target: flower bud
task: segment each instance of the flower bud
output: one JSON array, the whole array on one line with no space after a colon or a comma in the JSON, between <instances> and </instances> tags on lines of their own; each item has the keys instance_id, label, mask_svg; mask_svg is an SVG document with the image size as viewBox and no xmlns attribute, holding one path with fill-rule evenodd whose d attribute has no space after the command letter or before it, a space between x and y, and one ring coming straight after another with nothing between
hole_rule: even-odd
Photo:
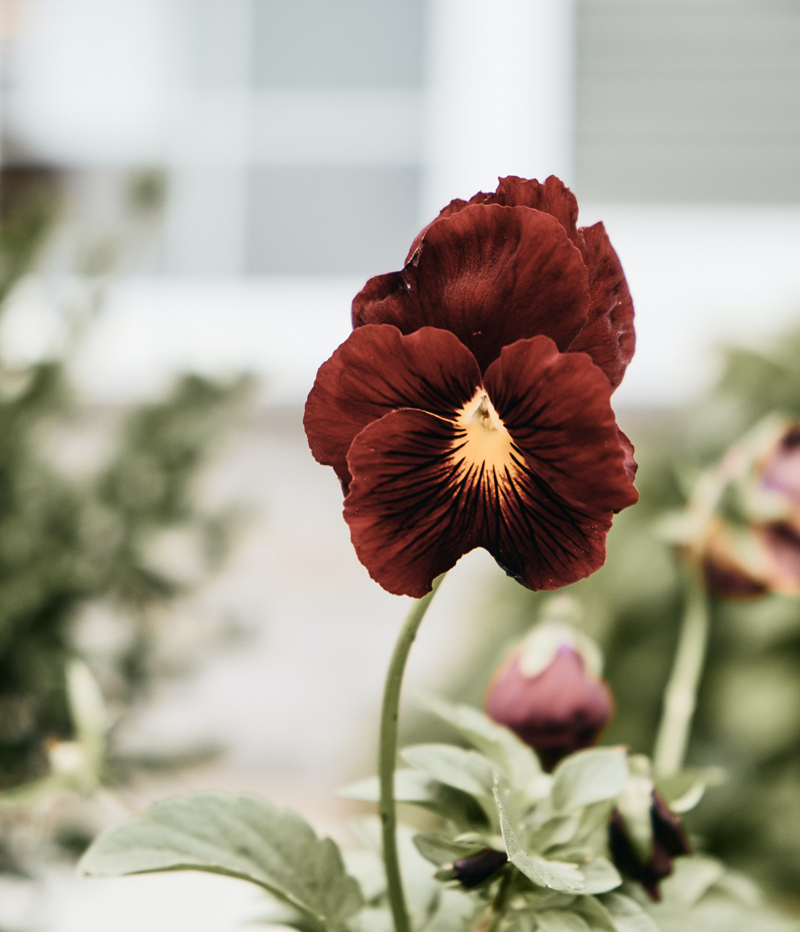
<instances>
[{"instance_id":1,"label":"flower bud","mask_svg":"<svg viewBox=\"0 0 800 932\"><path fill-rule=\"evenodd\" d=\"M486 713L497 723L507 727L537 752L545 770L551 771L562 758L573 752L593 745L613 715L613 701L608 685L599 677L601 662L598 649L589 639L564 624L546 622L535 629L496 672L488 688L485 703Z\"/></svg>"},{"instance_id":2,"label":"flower bud","mask_svg":"<svg viewBox=\"0 0 800 932\"><path fill-rule=\"evenodd\" d=\"M469 889L477 886L492 877L508 860L506 852L499 851L489 847L486 847L476 853L459 859L453 862L452 868L451 879L457 880L462 886Z\"/></svg>"},{"instance_id":3,"label":"flower bud","mask_svg":"<svg viewBox=\"0 0 800 932\"><path fill-rule=\"evenodd\" d=\"M659 882L673 872L672 861L673 857L690 854L691 849L679 817L671 811L657 790L651 788L649 810L651 834L648 860L643 858L628 830L625 817L619 808L613 812L609 824L609 845L613 860L619 870L632 879L640 882L653 901L660 901Z\"/></svg>"}]
</instances>

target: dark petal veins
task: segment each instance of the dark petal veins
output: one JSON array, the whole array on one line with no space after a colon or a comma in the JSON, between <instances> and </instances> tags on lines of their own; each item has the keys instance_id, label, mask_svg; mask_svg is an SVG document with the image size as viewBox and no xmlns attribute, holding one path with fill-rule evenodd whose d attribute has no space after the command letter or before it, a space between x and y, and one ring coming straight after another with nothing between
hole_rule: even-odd
<instances>
[{"instance_id":1,"label":"dark petal veins","mask_svg":"<svg viewBox=\"0 0 800 932\"><path fill-rule=\"evenodd\" d=\"M373 278L353 301L353 320L355 328L371 323L393 324L406 334L427 325L452 331L475 355L482 371L498 356L504 345L539 334L550 336L562 350L571 345L586 324L589 304L588 274L578 249L570 242L562 225L548 214L526 208L474 204L436 222L429 229L418 251L403 271Z\"/></svg>"},{"instance_id":2,"label":"dark petal veins","mask_svg":"<svg viewBox=\"0 0 800 932\"><path fill-rule=\"evenodd\" d=\"M599 519L599 526L607 528L612 514L636 502L639 496L632 483L632 448L617 427L609 399L611 388L603 374L585 354L559 353L551 339L540 336L505 347L500 357L486 372L484 382L490 397L536 481L566 503L572 514L581 514L580 524L588 538L594 539L593 518ZM602 560L583 575L599 567Z\"/></svg>"},{"instance_id":3,"label":"dark petal veins","mask_svg":"<svg viewBox=\"0 0 800 932\"><path fill-rule=\"evenodd\" d=\"M610 242L602 222L578 231L585 243L581 249L589 275L590 304L587 324L568 349L573 352L587 352L606 375L614 389L618 386L634 353L635 343L633 303L619 259Z\"/></svg>"},{"instance_id":4,"label":"dark petal veins","mask_svg":"<svg viewBox=\"0 0 800 932\"><path fill-rule=\"evenodd\" d=\"M347 463L353 478L344 511L356 552L372 577L391 593L420 597L429 591L433 578L452 567L462 555L480 545L489 551L506 572L531 589L555 589L582 578L601 566L605 556L605 537L611 523L611 511L589 510L564 501L529 465L518 451L500 473L467 463L460 457L465 435L455 424L418 410L402 409L369 424L352 443Z\"/></svg>"},{"instance_id":5,"label":"dark petal veins","mask_svg":"<svg viewBox=\"0 0 800 932\"><path fill-rule=\"evenodd\" d=\"M348 465L353 478L344 505L344 516L350 528L352 541L357 554L373 579L390 593L420 597L430 591L433 579L453 566L461 556L479 544L479 536L475 527L479 498L471 488L462 486L452 454L456 433L455 424L422 411L403 409L391 413L367 426L353 441L348 457Z\"/></svg>"},{"instance_id":6,"label":"dark petal veins","mask_svg":"<svg viewBox=\"0 0 800 932\"><path fill-rule=\"evenodd\" d=\"M333 467L346 489L350 479L347 464L347 452L354 438L367 424L398 408L415 407L449 418L473 396L480 383L480 374L475 359L452 333L427 327L405 337L396 327L370 325L355 330L320 369L305 408L304 424L312 453L319 462Z\"/></svg>"}]
</instances>

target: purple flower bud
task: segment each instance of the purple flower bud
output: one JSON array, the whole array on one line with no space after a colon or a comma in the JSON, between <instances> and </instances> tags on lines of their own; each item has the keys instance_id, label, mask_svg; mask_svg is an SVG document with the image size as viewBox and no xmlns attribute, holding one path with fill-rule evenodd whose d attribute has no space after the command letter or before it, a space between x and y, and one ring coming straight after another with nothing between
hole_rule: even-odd
<instances>
[{"instance_id":1,"label":"purple flower bud","mask_svg":"<svg viewBox=\"0 0 800 932\"><path fill-rule=\"evenodd\" d=\"M680 820L669 808L659 793L653 789L650 813L653 836L652 853L647 863L642 863L628 835L624 818L618 809L613 812L609 824L609 844L613 860L619 870L632 879L640 882L653 901L660 901L659 882L673 872L672 861L673 857L690 854L691 849Z\"/></svg>"},{"instance_id":2,"label":"purple flower bud","mask_svg":"<svg viewBox=\"0 0 800 932\"><path fill-rule=\"evenodd\" d=\"M466 888L472 888L487 880L508 861L507 853L486 847L476 853L456 860L453 864L452 878L458 881Z\"/></svg>"},{"instance_id":3,"label":"purple flower bud","mask_svg":"<svg viewBox=\"0 0 800 932\"><path fill-rule=\"evenodd\" d=\"M487 714L496 722L507 727L537 752L545 770L551 771L561 759L572 752L592 746L612 717L614 708L612 695L606 683L588 671L581 653L571 643L561 643L546 667L534 675L526 675L523 652L517 652L497 671L487 690L485 705Z\"/></svg>"}]
</instances>

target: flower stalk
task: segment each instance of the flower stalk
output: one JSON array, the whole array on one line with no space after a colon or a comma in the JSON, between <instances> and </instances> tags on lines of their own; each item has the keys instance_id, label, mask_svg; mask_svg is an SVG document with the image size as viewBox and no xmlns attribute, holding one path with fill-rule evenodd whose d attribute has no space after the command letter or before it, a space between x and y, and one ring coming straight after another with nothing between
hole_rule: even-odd
<instances>
[{"instance_id":1,"label":"flower stalk","mask_svg":"<svg viewBox=\"0 0 800 932\"><path fill-rule=\"evenodd\" d=\"M670 776L678 772L683 765L697 700L697 695L707 650L710 624L708 599L701 566L693 562L687 572L686 603L673 668L665 692L663 712L655 745L653 760L656 773L662 776Z\"/></svg>"},{"instance_id":2,"label":"flower stalk","mask_svg":"<svg viewBox=\"0 0 800 932\"><path fill-rule=\"evenodd\" d=\"M394 783L397 753L399 705L403 678L408 657L419 628L430 604L445 575L444 573L433 581L431 592L415 602L408 614L400 632L387 672L384 690L381 716L379 748L379 775L380 791L379 808L382 830L384 860L387 882L387 892L394 923L395 932L411 932L399 862L396 833L397 822Z\"/></svg>"}]
</instances>

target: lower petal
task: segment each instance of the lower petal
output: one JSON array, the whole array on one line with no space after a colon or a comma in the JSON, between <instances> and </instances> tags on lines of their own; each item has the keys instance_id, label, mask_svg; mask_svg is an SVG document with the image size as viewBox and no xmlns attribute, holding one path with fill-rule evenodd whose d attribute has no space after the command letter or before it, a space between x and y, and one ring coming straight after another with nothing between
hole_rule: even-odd
<instances>
[{"instance_id":1,"label":"lower petal","mask_svg":"<svg viewBox=\"0 0 800 932\"><path fill-rule=\"evenodd\" d=\"M599 515L568 503L531 470L520 452L514 451L507 465L488 467L471 462L464 455L464 434L455 423L418 410L402 409L391 413L367 426L353 442L347 460L352 479L344 510L356 552L374 580L394 594L420 597L429 591L434 578L452 567L462 555L479 546L488 550L508 573L531 589L555 589L581 579L598 569L605 559L605 537L611 523L611 513Z\"/></svg>"}]
</instances>

